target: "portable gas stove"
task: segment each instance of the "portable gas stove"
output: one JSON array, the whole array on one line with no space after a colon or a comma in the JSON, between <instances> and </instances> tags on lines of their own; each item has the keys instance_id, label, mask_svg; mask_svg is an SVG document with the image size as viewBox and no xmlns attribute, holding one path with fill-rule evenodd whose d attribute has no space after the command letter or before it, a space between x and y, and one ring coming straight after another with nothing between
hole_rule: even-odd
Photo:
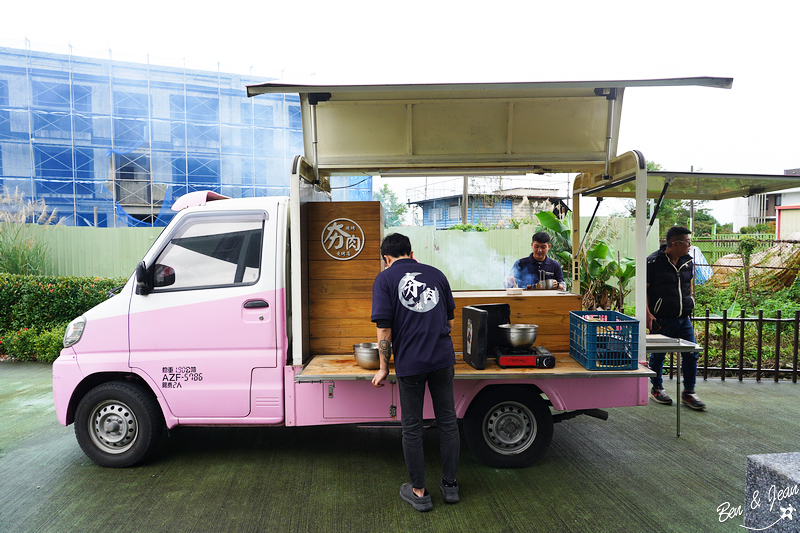
<instances>
[{"instance_id":1,"label":"portable gas stove","mask_svg":"<svg viewBox=\"0 0 800 533\"><path fill-rule=\"evenodd\" d=\"M494 346L494 354L500 367L522 367L551 368L555 368L555 358L550 351L541 346L534 346L527 348L515 348L500 346Z\"/></svg>"},{"instance_id":2,"label":"portable gas stove","mask_svg":"<svg viewBox=\"0 0 800 533\"><path fill-rule=\"evenodd\" d=\"M463 338L463 358L466 363L478 370L485 369L487 358L495 357L501 367L521 367L554 368L555 364L555 357L546 348L539 346L534 346L526 348L513 348L504 343L499 326L510 323L510 306L506 304L484 304L473 306L464 306L462 310Z\"/></svg>"}]
</instances>

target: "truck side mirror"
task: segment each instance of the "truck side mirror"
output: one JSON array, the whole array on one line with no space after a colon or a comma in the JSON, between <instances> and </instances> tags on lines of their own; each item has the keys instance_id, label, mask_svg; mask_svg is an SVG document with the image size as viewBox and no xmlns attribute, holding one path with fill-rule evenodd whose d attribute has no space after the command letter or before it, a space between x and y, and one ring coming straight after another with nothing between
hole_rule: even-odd
<instances>
[{"instance_id":1,"label":"truck side mirror","mask_svg":"<svg viewBox=\"0 0 800 533\"><path fill-rule=\"evenodd\" d=\"M173 268L162 264L156 264L154 267L153 287L163 287L173 285L175 282L175 272Z\"/></svg>"},{"instance_id":2,"label":"truck side mirror","mask_svg":"<svg viewBox=\"0 0 800 533\"><path fill-rule=\"evenodd\" d=\"M145 295L149 294L153 288L152 277L151 279L152 270L148 271L145 262L141 260L137 265L135 273L136 275L136 294Z\"/></svg>"}]
</instances>

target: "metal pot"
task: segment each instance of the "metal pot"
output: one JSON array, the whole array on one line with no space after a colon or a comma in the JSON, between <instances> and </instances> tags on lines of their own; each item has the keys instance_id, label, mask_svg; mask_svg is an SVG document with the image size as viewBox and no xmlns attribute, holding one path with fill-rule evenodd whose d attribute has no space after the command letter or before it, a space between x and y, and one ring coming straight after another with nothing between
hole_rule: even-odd
<instances>
[{"instance_id":1,"label":"metal pot","mask_svg":"<svg viewBox=\"0 0 800 533\"><path fill-rule=\"evenodd\" d=\"M380 363L378 347L378 343L362 343L353 345L355 359L358 365L365 369L372 370L376 370L380 368Z\"/></svg>"},{"instance_id":2,"label":"metal pot","mask_svg":"<svg viewBox=\"0 0 800 533\"><path fill-rule=\"evenodd\" d=\"M528 324L503 324L498 326L501 338L506 345L515 348L528 348L533 344L537 336L538 325Z\"/></svg>"}]
</instances>

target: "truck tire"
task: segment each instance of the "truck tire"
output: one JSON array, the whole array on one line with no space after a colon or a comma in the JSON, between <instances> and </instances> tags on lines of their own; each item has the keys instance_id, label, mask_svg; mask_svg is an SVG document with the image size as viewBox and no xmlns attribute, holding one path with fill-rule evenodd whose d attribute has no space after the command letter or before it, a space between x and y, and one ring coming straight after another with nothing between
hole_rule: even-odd
<instances>
[{"instance_id":1,"label":"truck tire","mask_svg":"<svg viewBox=\"0 0 800 533\"><path fill-rule=\"evenodd\" d=\"M533 389L520 386L497 386L488 388L475 399L465 416L463 424L465 436L470 449L476 457L489 466L497 468L519 468L529 466L544 454L551 442L553 431L553 419L549 408L543 399Z\"/></svg>"},{"instance_id":2,"label":"truck tire","mask_svg":"<svg viewBox=\"0 0 800 533\"><path fill-rule=\"evenodd\" d=\"M96 463L102 466L119 468L132 466L144 460L154 449L160 438L164 424L162 416L157 403L148 390L139 384L123 382L109 382L95 387L81 400L76 411L75 424L76 437L85 454Z\"/></svg>"}]
</instances>

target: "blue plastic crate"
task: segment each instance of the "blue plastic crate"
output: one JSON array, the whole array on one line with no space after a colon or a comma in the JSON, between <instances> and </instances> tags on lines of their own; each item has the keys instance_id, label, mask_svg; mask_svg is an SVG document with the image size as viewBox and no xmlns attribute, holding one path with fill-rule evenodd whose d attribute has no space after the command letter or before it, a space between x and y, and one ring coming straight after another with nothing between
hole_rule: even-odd
<instances>
[{"instance_id":1,"label":"blue plastic crate","mask_svg":"<svg viewBox=\"0 0 800 533\"><path fill-rule=\"evenodd\" d=\"M634 370L638 368L638 351L639 321L616 311L571 311L570 316L570 355L584 367L589 370Z\"/></svg>"}]
</instances>

